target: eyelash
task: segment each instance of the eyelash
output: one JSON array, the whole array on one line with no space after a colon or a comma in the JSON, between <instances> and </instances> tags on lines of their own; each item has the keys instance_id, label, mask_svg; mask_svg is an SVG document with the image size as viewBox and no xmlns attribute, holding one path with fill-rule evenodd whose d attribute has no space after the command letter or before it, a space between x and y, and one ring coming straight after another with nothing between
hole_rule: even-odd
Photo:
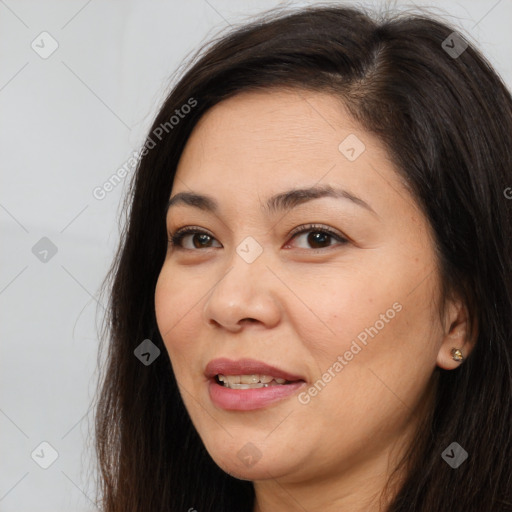
<instances>
[{"instance_id":1,"label":"eyelash","mask_svg":"<svg viewBox=\"0 0 512 512\"><path fill-rule=\"evenodd\" d=\"M311 232L326 234L335 239L341 244L343 245L349 242L349 240L326 226L315 224L309 224L300 226L292 231L289 236L293 238L304 233ZM169 233L169 245L178 249L183 250L196 251L202 249L186 249L180 246L182 239L189 234L204 234L214 239L216 239L210 233L194 226L188 226L176 230L174 233ZM310 251L323 251L334 246L329 246L324 248L310 249ZM209 249L213 247L208 247L205 249Z\"/></svg>"}]
</instances>

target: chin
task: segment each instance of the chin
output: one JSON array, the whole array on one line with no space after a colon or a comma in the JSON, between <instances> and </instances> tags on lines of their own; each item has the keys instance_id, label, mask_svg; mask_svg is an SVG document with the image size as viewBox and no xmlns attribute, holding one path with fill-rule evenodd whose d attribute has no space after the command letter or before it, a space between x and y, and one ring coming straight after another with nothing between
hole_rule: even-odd
<instances>
[{"instance_id":1,"label":"chin","mask_svg":"<svg viewBox=\"0 0 512 512\"><path fill-rule=\"evenodd\" d=\"M259 455L255 446L248 443L242 449L236 448L229 452L217 453L211 455L215 463L226 473L240 480L248 480L252 481L279 478L286 475L291 471L289 461L284 454L276 459L274 451L274 457L265 457L260 451Z\"/></svg>"},{"instance_id":2,"label":"chin","mask_svg":"<svg viewBox=\"0 0 512 512\"><path fill-rule=\"evenodd\" d=\"M224 472L237 479L249 481L261 481L281 477L283 473L276 471L275 466L261 463L257 463L251 467L247 467L242 463L233 462L221 465L219 464L219 466Z\"/></svg>"}]
</instances>

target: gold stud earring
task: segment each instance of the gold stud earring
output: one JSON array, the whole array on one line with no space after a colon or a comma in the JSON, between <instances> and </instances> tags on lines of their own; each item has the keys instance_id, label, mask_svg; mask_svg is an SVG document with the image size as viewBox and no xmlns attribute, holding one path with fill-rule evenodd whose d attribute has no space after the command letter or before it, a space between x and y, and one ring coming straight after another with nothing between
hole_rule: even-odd
<instances>
[{"instance_id":1,"label":"gold stud earring","mask_svg":"<svg viewBox=\"0 0 512 512\"><path fill-rule=\"evenodd\" d=\"M460 349L454 348L451 351L452 359L458 362L461 362L464 358Z\"/></svg>"}]
</instances>

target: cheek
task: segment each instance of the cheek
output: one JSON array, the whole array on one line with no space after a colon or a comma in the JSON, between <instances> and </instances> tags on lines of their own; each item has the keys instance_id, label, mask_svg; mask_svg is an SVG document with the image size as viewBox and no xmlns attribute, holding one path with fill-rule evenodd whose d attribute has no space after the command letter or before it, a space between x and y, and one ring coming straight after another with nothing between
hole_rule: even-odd
<instances>
[{"instance_id":1,"label":"cheek","mask_svg":"<svg viewBox=\"0 0 512 512\"><path fill-rule=\"evenodd\" d=\"M345 390L352 389L353 396L363 397L360 392L367 386L373 394L375 385L383 390L387 389L378 376L391 386L406 389L411 382L416 380L415 375L427 377L434 368L438 348L436 327L431 305L434 291L427 281L410 293L411 289L410 280L398 271L389 273L387 277L380 272L380 279L361 274L332 281L315 293L312 287L307 295L309 304L313 305L314 314L297 316L297 327L302 339L313 359L318 373L315 377L320 379L331 367L331 373L346 377ZM306 295L306 288L301 292Z\"/></svg>"},{"instance_id":2,"label":"cheek","mask_svg":"<svg viewBox=\"0 0 512 512\"><path fill-rule=\"evenodd\" d=\"M199 298L196 299L194 292L190 287L184 288L184 284L179 281L174 273L164 266L158 278L155 290L155 314L159 331L170 355L175 351L180 349L178 341L187 339L182 330L186 325L186 318ZM179 337L176 333L180 333Z\"/></svg>"},{"instance_id":3,"label":"cheek","mask_svg":"<svg viewBox=\"0 0 512 512\"><path fill-rule=\"evenodd\" d=\"M161 335L165 342L165 340L167 331L172 327L174 314L175 314L175 302L173 299L173 294L171 288L170 280L166 278L165 269L162 269L157 281L154 300L155 304L155 312L158 328Z\"/></svg>"},{"instance_id":4,"label":"cheek","mask_svg":"<svg viewBox=\"0 0 512 512\"><path fill-rule=\"evenodd\" d=\"M332 357L341 354L350 349L352 340L357 340L363 348L365 343L377 334L389 330L390 326L396 322L401 313L402 306L396 299L401 295L385 284L376 285L375 280L366 282L362 276L358 275L348 277L343 275L339 278L331 279L323 287L319 288L305 286L302 290L298 291L302 296L307 297L307 303L310 307L310 313L304 314L303 307L296 320L300 323L299 331L305 340L311 340L311 350L325 353Z\"/></svg>"}]
</instances>

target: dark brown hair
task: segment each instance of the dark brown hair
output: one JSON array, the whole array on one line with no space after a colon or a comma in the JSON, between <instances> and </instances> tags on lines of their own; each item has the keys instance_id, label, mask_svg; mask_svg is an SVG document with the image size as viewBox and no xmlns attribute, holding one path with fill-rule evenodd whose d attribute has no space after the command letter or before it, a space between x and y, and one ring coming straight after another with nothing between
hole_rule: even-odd
<instances>
[{"instance_id":1,"label":"dark brown hair","mask_svg":"<svg viewBox=\"0 0 512 512\"><path fill-rule=\"evenodd\" d=\"M450 55L444 42L455 29L425 14L400 14L377 20L362 10L330 5L278 13L274 11L215 40L196 55L163 104L150 131L126 201L126 217L118 253L107 280L109 299L105 328L108 352L100 384L96 414L96 441L100 478L100 508L106 512L185 511L194 508L201 512L252 512L254 503L253 483L235 479L221 470L209 456L184 407L166 350L156 324L154 302L155 285L167 251L166 208L180 155L194 126L207 110L220 101L244 91L286 87L329 92L341 99L361 126L379 137L431 226L435 236L444 299L455 293L463 297L478 334L475 349L457 370L435 369L436 386L434 403L427 422L403 462L408 474L387 512L490 512L512 510L512 202L503 192L512 185L512 97L500 78L476 48L470 45L458 56ZM470 454L458 469L452 469L440 456L454 440ZM134 350L146 338L161 349L161 355L148 367L134 356ZM191 99L197 103L171 127L168 120ZM155 142L154 131L163 126L168 129Z\"/></svg>"}]
</instances>

